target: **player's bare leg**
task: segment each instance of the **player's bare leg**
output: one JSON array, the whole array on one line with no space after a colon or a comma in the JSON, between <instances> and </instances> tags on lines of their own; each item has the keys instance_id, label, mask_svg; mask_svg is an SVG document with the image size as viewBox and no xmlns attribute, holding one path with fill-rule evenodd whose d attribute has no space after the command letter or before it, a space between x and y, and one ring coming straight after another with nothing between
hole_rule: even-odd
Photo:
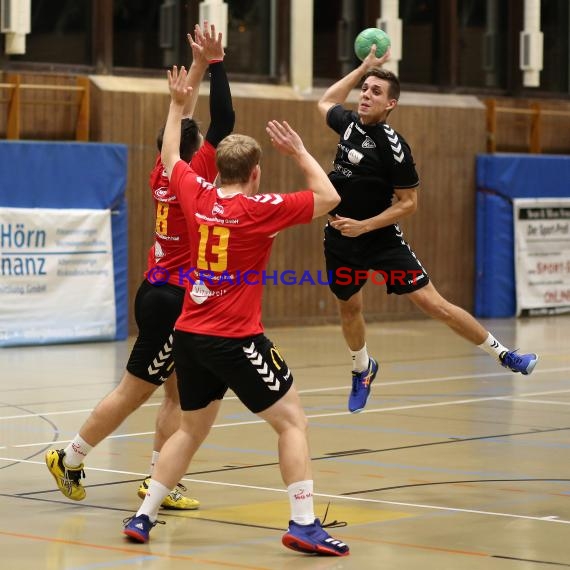
<instances>
[{"instance_id":1,"label":"player's bare leg","mask_svg":"<svg viewBox=\"0 0 570 570\"><path fill-rule=\"evenodd\" d=\"M407 295L425 314L449 326L456 333L497 358L501 365L515 372L521 372L524 376L532 373L539 357L535 353L519 354L515 350L511 350L504 346L489 332L468 312L444 299L437 291L431 282L424 287Z\"/></svg>"},{"instance_id":2,"label":"player's bare leg","mask_svg":"<svg viewBox=\"0 0 570 570\"><path fill-rule=\"evenodd\" d=\"M346 301L337 299L343 334L350 351L353 364L352 369L351 390L348 402L349 412L356 413L362 410L365 406L370 393L371 387L379 368L377 361L368 355L365 337L366 327L363 315L363 300L361 289Z\"/></svg>"},{"instance_id":3,"label":"player's bare leg","mask_svg":"<svg viewBox=\"0 0 570 570\"><path fill-rule=\"evenodd\" d=\"M179 429L181 420L181 413L176 374L172 373L163 385L164 395L156 418L154 439L150 473L148 477L140 483L137 494L143 500L147 494L154 467L157 462L164 443ZM174 510L193 510L198 509L200 505L199 501L195 498L184 495L187 489L182 483L178 482L162 502L162 508Z\"/></svg>"},{"instance_id":4,"label":"player's bare leg","mask_svg":"<svg viewBox=\"0 0 570 570\"><path fill-rule=\"evenodd\" d=\"M292 387L280 400L258 415L267 421L278 434L279 463L283 480L287 486L291 510L291 518L287 532L282 536L282 543L288 548L305 553L311 553L325 555L346 556L350 551L345 543L330 536L323 528L320 520L315 518L314 514L312 473L307 435L307 420L296 389Z\"/></svg>"}]
</instances>

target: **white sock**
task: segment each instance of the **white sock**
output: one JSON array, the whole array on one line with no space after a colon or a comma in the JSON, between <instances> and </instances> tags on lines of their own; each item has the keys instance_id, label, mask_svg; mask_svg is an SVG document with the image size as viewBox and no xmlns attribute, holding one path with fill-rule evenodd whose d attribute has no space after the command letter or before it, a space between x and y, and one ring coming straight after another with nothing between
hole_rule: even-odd
<instances>
[{"instance_id":1,"label":"white sock","mask_svg":"<svg viewBox=\"0 0 570 570\"><path fill-rule=\"evenodd\" d=\"M304 525L308 525L313 523L315 519L313 500L313 480L306 480L294 483L288 486L287 490L289 498L291 511L291 519L298 524Z\"/></svg>"},{"instance_id":2,"label":"white sock","mask_svg":"<svg viewBox=\"0 0 570 570\"><path fill-rule=\"evenodd\" d=\"M165 497L170 493L170 489L154 479L151 479L147 493L144 500L136 514L138 516L144 514L148 516L151 522L157 521L158 511Z\"/></svg>"},{"instance_id":3,"label":"white sock","mask_svg":"<svg viewBox=\"0 0 570 570\"><path fill-rule=\"evenodd\" d=\"M486 340L482 344L478 345L481 349L485 351L489 354L499 359L502 353L510 350L504 346L498 341L495 338L491 333L488 333Z\"/></svg>"},{"instance_id":4,"label":"white sock","mask_svg":"<svg viewBox=\"0 0 570 570\"><path fill-rule=\"evenodd\" d=\"M149 475L152 476L153 472L155 466L158 461L159 456L159 452L154 450L153 449L150 466Z\"/></svg>"},{"instance_id":5,"label":"white sock","mask_svg":"<svg viewBox=\"0 0 570 570\"><path fill-rule=\"evenodd\" d=\"M352 369L353 371L360 372L368 368L369 360L369 356L367 350L367 346L365 342L364 347L357 351L350 350L350 352L353 364Z\"/></svg>"},{"instance_id":6,"label":"white sock","mask_svg":"<svg viewBox=\"0 0 570 570\"><path fill-rule=\"evenodd\" d=\"M87 443L78 433L64 450L65 454L64 463L69 467L76 467L83 463L84 460L88 453L92 450L92 446Z\"/></svg>"}]
</instances>

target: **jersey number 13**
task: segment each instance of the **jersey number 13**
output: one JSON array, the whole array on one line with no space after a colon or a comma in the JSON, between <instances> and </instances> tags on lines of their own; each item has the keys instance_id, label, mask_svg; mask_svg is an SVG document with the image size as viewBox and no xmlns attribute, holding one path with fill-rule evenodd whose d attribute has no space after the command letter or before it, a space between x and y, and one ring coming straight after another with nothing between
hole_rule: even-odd
<instances>
[{"instance_id":1,"label":"jersey number 13","mask_svg":"<svg viewBox=\"0 0 570 570\"><path fill-rule=\"evenodd\" d=\"M230 231L228 228L219 226L209 226L201 224L198 228L200 235L200 240L198 250L197 268L217 272L224 272L227 268L227 253Z\"/></svg>"}]
</instances>

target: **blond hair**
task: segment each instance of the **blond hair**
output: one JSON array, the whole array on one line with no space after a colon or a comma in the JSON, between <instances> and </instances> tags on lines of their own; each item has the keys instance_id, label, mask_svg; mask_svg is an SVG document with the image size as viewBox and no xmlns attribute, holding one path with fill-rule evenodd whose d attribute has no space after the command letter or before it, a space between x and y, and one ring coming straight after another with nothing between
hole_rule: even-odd
<instances>
[{"instance_id":1,"label":"blond hair","mask_svg":"<svg viewBox=\"0 0 570 570\"><path fill-rule=\"evenodd\" d=\"M216 151L216 165L219 172L220 182L222 185L227 184L246 183L255 167L259 164L261 157L261 147L255 139L246 135L236 134L231 134L223 139L219 144Z\"/></svg>"}]
</instances>

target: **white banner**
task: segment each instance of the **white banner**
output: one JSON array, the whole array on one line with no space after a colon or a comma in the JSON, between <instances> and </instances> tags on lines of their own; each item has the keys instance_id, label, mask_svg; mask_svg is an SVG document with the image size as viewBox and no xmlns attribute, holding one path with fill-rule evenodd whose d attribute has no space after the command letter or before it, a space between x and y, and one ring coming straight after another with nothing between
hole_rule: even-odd
<instances>
[{"instance_id":1,"label":"white banner","mask_svg":"<svg viewBox=\"0 0 570 570\"><path fill-rule=\"evenodd\" d=\"M515 249L515 266L517 301L517 316L557 314L570 312L570 199L558 199L538 198L536 199L513 199L513 208Z\"/></svg>"},{"instance_id":2,"label":"white banner","mask_svg":"<svg viewBox=\"0 0 570 570\"><path fill-rule=\"evenodd\" d=\"M0 208L0 345L15 345L114 339L116 326L111 219L109 210L68 209Z\"/></svg>"}]
</instances>

